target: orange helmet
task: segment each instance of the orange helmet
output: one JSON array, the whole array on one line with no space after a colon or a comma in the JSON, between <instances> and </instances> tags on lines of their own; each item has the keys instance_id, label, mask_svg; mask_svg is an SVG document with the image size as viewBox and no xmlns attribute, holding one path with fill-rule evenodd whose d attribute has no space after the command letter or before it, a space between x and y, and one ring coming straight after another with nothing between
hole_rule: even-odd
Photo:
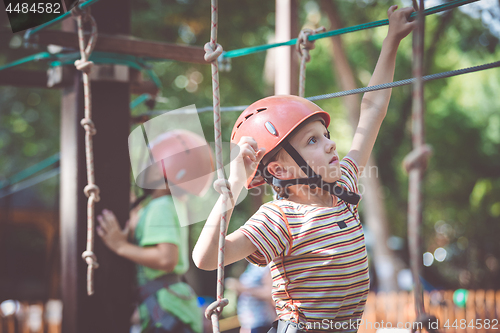
<instances>
[{"instance_id":1,"label":"orange helmet","mask_svg":"<svg viewBox=\"0 0 500 333\"><path fill-rule=\"evenodd\" d=\"M323 181L321 176L315 173L314 171L289 142L286 138L301 124L317 114L322 118L327 128L331 120L329 114L312 102L302 97L286 95L284 96L273 96L262 99L249 106L238 118L232 132L231 143L238 143L242 136L252 136L257 142L258 147L267 149L265 155L273 156L277 151L277 147L284 148L305 174L308 178L302 178L283 180L274 177L266 172L267 166L261 163L247 180L246 187L249 189L263 184L267 182L278 187L285 188L295 185L307 185L313 188L320 187L348 203L356 204L360 201L360 196L336 184L336 182L330 183Z\"/></svg>"},{"instance_id":2,"label":"orange helmet","mask_svg":"<svg viewBox=\"0 0 500 333\"><path fill-rule=\"evenodd\" d=\"M269 154L275 148L299 126L303 122L315 115L321 116L327 128L331 120L329 114L314 103L304 98L290 95L283 95L281 96L271 96L255 102L242 112L235 124L231 136L231 143L237 144L242 136L251 136L256 140L259 148L265 147L266 151L265 156ZM262 164L248 179L246 186L248 189L259 186L265 183L265 180L258 171L264 167Z\"/></svg>"},{"instance_id":3,"label":"orange helmet","mask_svg":"<svg viewBox=\"0 0 500 333\"><path fill-rule=\"evenodd\" d=\"M149 144L152 157L155 162L155 166L161 168L161 172L168 183L172 190L179 189L194 195L202 195L205 193L213 179L213 173L214 169L213 165L212 150L204 138L192 132L185 130L172 130L159 136Z\"/></svg>"}]
</instances>

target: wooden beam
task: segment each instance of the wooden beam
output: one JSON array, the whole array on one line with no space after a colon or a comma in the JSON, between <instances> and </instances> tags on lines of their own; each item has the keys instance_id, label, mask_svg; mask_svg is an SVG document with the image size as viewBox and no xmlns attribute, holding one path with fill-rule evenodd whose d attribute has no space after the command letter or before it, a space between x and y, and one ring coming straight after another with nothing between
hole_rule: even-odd
<instances>
[{"instance_id":1,"label":"wooden beam","mask_svg":"<svg viewBox=\"0 0 500 333\"><path fill-rule=\"evenodd\" d=\"M298 95L298 60L295 47L283 47L275 49L275 95ZM298 27L298 14L297 10L298 6L297 0L276 0L275 29L276 42L283 42L297 37L299 32Z\"/></svg>"},{"instance_id":2,"label":"wooden beam","mask_svg":"<svg viewBox=\"0 0 500 333\"><path fill-rule=\"evenodd\" d=\"M141 57L148 57L194 63L204 64L208 64L204 59L205 52L202 47L191 46L160 42L149 41L129 36L124 36L108 35L99 33L94 51L121 53ZM77 33L53 30L45 30L38 33L36 43L44 45L49 45L49 44L78 49L78 38Z\"/></svg>"}]
</instances>

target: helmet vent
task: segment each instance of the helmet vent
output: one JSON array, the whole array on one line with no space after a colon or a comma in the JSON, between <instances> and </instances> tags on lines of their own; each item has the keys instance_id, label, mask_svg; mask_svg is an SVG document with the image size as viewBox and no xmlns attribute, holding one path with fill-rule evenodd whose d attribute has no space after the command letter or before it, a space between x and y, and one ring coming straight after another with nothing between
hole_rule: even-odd
<instances>
[{"instance_id":1,"label":"helmet vent","mask_svg":"<svg viewBox=\"0 0 500 333\"><path fill-rule=\"evenodd\" d=\"M264 124L268 132L273 135L278 137L278 133L274 126L271 122L268 121Z\"/></svg>"},{"instance_id":2,"label":"helmet vent","mask_svg":"<svg viewBox=\"0 0 500 333\"><path fill-rule=\"evenodd\" d=\"M256 110L257 112L261 112L267 110L267 108L261 108Z\"/></svg>"},{"instance_id":3,"label":"helmet vent","mask_svg":"<svg viewBox=\"0 0 500 333\"><path fill-rule=\"evenodd\" d=\"M238 128L242 125L243 121L241 122L237 125L237 129Z\"/></svg>"},{"instance_id":4,"label":"helmet vent","mask_svg":"<svg viewBox=\"0 0 500 333\"><path fill-rule=\"evenodd\" d=\"M245 115L245 119L249 119L253 114L253 113L246 116Z\"/></svg>"}]
</instances>

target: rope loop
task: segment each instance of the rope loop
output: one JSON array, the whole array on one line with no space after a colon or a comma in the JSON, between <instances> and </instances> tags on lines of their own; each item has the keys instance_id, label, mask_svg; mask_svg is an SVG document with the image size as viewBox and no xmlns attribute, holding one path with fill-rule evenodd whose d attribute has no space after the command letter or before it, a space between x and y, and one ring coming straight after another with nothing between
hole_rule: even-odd
<instances>
[{"instance_id":1,"label":"rope loop","mask_svg":"<svg viewBox=\"0 0 500 333\"><path fill-rule=\"evenodd\" d=\"M95 135L97 131L93 122L90 118L83 118L80 123L85 129L85 130L89 132L90 135Z\"/></svg>"},{"instance_id":2,"label":"rope loop","mask_svg":"<svg viewBox=\"0 0 500 333\"><path fill-rule=\"evenodd\" d=\"M306 59L305 62L309 62L310 60L309 50L311 50L315 48L315 41L311 41L307 38L312 35L326 31L325 27L320 27L320 28L313 30L314 29L305 28L301 30L297 39L296 47L297 53L298 51L299 56L304 57L305 55Z\"/></svg>"},{"instance_id":3,"label":"rope loop","mask_svg":"<svg viewBox=\"0 0 500 333\"><path fill-rule=\"evenodd\" d=\"M94 268L98 268L99 266L98 261L97 263L97 258L93 252L91 251L85 251L82 253L82 257L86 262L86 263Z\"/></svg>"},{"instance_id":4,"label":"rope loop","mask_svg":"<svg viewBox=\"0 0 500 333\"><path fill-rule=\"evenodd\" d=\"M219 56L223 53L223 49L221 45L220 44L216 44L216 46L215 51L213 48L210 42L204 45L205 54L204 59L208 62L212 62L216 61Z\"/></svg>"},{"instance_id":5,"label":"rope loop","mask_svg":"<svg viewBox=\"0 0 500 333\"><path fill-rule=\"evenodd\" d=\"M80 8L80 6L81 2L76 5L70 10L71 14L75 19L81 16L83 20L84 21L88 21L90 17L90 7L85 9Z\"/></svg>"},{"instance_id":6,"label":"rope loop","mask_svg":"<svg viewBox=\"0 0 500 333\"><path fill-rule=\"evenodd\" d=\"M224 189L230 192L230 184L228 180L224 179L218 179L214 181L213 186L216 191L220 194L223 195L224 193Z\"/></svg>"},{"instance_id":7,"label":"rope loop","mask_svg":"<svg viewBox=\"0 0 500 333\"><path fill-rule=\"evenodd\" d=\"M92 61L85 61L81 59L79 59L75 61L75 67L86 74L90 74L91 71L94 64Z\"/></svg>"},{"instance_id":8,"label":"rope loop","mask_svg":"<svg viewBox=\"0 0 500 333\"><path fill-rule=\"evenodd\" d=\"M210 320L212 315L216 313L218 316L222 311L222 310L225 306L229 304L229 303L228 299L223 298L223 299L218 300L210 304L205 311L205 317Z\"/></svg>"},{"instance_id":9,"label":"rope loop","mask_svg":"<svg viewBox=\"0 0 500 333\"><path fill-rule=\"evenodd\" d=\"M100 191L99 187L95 184L89 184L85 186L84 191L85 195L88 197L92 196L92 194L94 198L94 202L99 202L100 200Z\"/></svg>"},{"instance_id":10,"label":"rope loop","mask_svg":"<svg viewBox=\"0 0 500 333\"><path fill-rule=\"evenodd\" d=\"M418 148L417 148L412 151L404 158L403 162L403 166L408 174L412 169L418 168L427 169L428 161L432 153L432 147L429 145L424 145Z\"/></svg>"}]
</instances>

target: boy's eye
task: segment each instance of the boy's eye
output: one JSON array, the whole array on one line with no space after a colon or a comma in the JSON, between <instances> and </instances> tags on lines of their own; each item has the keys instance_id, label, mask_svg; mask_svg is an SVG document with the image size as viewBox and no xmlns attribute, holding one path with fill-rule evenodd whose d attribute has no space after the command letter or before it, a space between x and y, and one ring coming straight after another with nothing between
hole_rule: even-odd
<instances>
[{"instance_id":1,"label":"boy's eye","mask_svg":"<svg viewBox=\"0 0 500 333\"><path fill-rule=\"evenodd\" d=\"M317 139L315 137L311 137L308 142L308 144L313 144L317 142Z\"/></svg>"},{"instance_id":2,"label":"boy's eye","mask_svg":"<svg viewBox=\"0 0 500 333\"><path fill-rule=\"evenodd\" d=\"M328 131L323 135L327 138L330 139L330 132Z\"/></svg>"}]
</instances>

